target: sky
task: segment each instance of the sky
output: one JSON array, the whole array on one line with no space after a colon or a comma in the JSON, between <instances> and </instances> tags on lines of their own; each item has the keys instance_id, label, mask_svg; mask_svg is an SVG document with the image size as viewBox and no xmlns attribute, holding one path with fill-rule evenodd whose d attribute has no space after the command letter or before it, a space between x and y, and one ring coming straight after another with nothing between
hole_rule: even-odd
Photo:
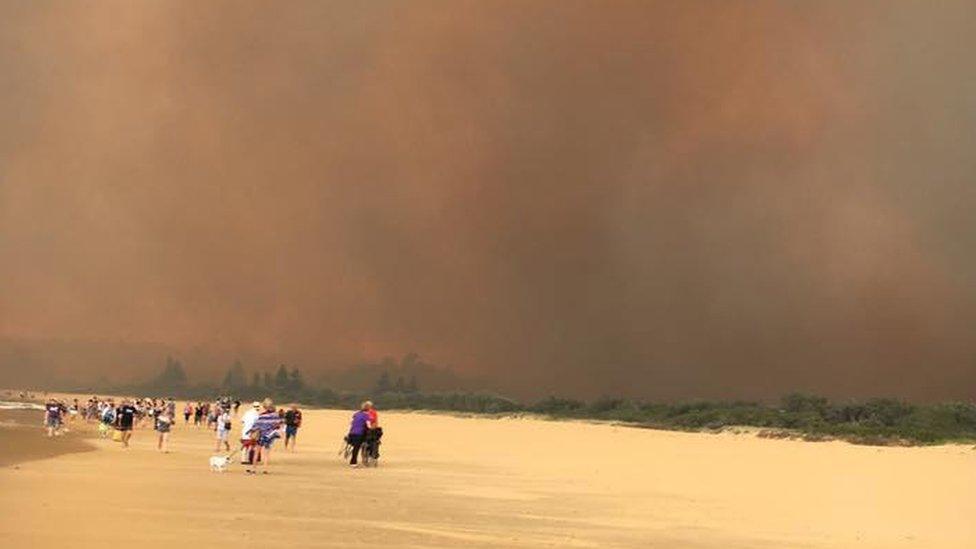
<instances>
[{"instance_id":1,"label":"sky","mask_svg":"<svg viewBox=\"0 0 976 549\"><path fill-rule=\"evenodd\" d=\"M134 379L159 370L168 352L182 358L192 374L216 376L238 357L253 368L285 362L312 374L411 352L512 395L632 396L646 398L769 398L798 389L839 397L896 396L920 400L968 398L976 391L976 180L976 4L969 2L672 2L600 0L193 2L0 2L0 383L49 383L62 379Z\"/></svg>"}]
</instances>

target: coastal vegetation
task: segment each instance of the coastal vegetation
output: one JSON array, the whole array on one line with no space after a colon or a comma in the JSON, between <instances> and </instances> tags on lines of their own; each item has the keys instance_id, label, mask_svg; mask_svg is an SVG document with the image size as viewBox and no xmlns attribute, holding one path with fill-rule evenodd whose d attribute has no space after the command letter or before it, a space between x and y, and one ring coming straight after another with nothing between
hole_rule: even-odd
<instances>
[{"instance_id":1,"label":"coastal vegetation","mask_svg":"<svg viewBox=\"0 0 976 549\"><path fill-rule=\"evenodd\" d=\"M548 418L610 421L637 427L689 431L719 431L747 427L756 428L761 436L799 438L813 441L838 439L860 444L883 445L913 445L976 441L976 404L963 402L914 403L892 398L834 401L821 396L799 393L788 394L776 402L742 401L718 401L656 402L633 399L605 397L589 401L551 396L535 402L522 402L496 394L458 390L425 391L417 377L409 375L409 370L383 369L367 388L343 389L308 383L298 368L281 365L269 371L255 371L249 376L240 362L232 364L220 384L206 383L190 384L181 362L168 357L159 375L139 385L86 387L84 391L169 396L187 399L209 399L219 394L232 395L242 400L254 400L269 396L280 402L296 402L317 407L355 409L362 400L372 399L380 409L423 410L498 415L531 414Z\"/></svg>"}]
</instances>

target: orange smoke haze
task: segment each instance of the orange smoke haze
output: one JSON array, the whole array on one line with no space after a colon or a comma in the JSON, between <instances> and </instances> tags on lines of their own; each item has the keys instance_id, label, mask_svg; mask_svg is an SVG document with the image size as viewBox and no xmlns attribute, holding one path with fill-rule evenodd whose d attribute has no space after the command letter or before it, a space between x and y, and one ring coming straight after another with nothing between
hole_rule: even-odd
<instances>
[{"instance_id":1,"label":"orange smoke haze","mask_svg":"<svg viewBox=\"0 0 976 549\"><path fill-rule=\"evenodd\" d=\"M0 384L72 379L137 379L157 370L167 352L185 358L192 376L215 376L239 356L252 369L285 361L313 374L409 350L511 394L627 395L658 398L775 396L796 389L841 396L895 395L921 399L965 397L976 388L976 341L968 333L976 312L975 132L976 7L971 3L513 1L469 2L8 2L0 10Z\"/></svg>"}]
</instances>

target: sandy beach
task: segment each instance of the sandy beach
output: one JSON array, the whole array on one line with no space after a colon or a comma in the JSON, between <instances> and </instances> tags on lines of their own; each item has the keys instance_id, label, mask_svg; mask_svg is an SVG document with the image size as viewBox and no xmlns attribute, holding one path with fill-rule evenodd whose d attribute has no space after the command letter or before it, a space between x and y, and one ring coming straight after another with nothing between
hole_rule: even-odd
<instances>
[{"instance_id":1,"label":"sandy beach","mask_svg":"<svg viewBox=\"0 0 976 549\"><path fill-rule=\"evenodd\" d=\"M181 424L173 431L170 455L156 452L152 430L137 430L130 450L103 438L46 440L40 428L14 427L5 419L0 441L8 457L0 471L0 538L10 547L89 547L119 545L145 547L350 547L360 543L381 547L654 547L968 548L976 545L976 451L968 447L885 448L761 439L751 435L674 433L598 424L514 418L467 418L417 413L385 413L381 416L386 432L379 469L350 469L336 454L350 414L344 411L308 410L295 454L276 450L269 476L248 476L236 463L225 474L209 473L207 462L214 444L211 431Z\"/></svg>"}]
</instances>

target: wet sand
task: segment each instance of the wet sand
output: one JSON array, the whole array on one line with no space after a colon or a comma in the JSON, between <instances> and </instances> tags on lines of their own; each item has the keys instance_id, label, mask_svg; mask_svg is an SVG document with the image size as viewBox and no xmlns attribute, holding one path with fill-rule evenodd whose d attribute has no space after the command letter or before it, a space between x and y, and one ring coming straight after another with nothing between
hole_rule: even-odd
<instances>
[{"instance_id":1,"label":"wet sand","mask_svg":"<svg viewBox=\"0 0 976 549\"><path fill-rule=\"evenodd\" d=\"M35 460L55 457L61 455L95 450L95 446L85 441L90 437L89 429L71 430L65 435L52 438L48 438L42 426L43 412L24 410L0 410L0 468Z\"/></svg>"},{"instance_id":2,"label":"wet sand","mask_svg":"<svg viewBox=\"0 0 976 549\"><path fill-rule=\"evenodd\" d=\"M235 464L224 475L207 471L213 447L212 432L181 424L174 430L170 455L155 452L153 431L137 430L131 450L109 440L93 439L97 451L62 455L0 468L0 537L11 547L88 547L121 545L142 547L352 547L360 544L378 547L482 547L903 548L970 548L976 546L976 451L967 447L887 448L763 439L748 435L715 435L666 432L595 424L524 419L465 418L415 413L382 413L385 435L379 469L351 469L336 456L349 412L309 410L296 453L275 452L270 476L248 476Z\"/></svg>"}]
</instances>

